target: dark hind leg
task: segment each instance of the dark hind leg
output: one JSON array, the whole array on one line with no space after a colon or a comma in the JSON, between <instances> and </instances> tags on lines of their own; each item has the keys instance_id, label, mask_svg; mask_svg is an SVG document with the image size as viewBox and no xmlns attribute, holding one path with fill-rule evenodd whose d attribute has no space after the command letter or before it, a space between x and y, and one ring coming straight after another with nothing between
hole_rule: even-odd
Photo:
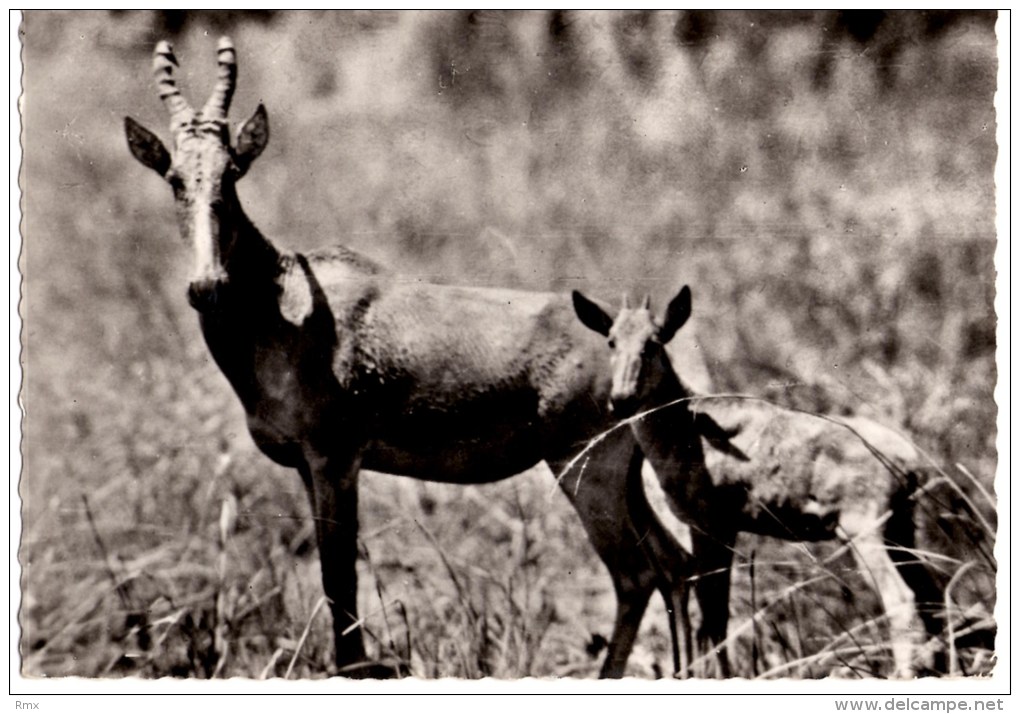
<instances>
[{"instance_id":1,"label":"dark hind leg","mask_svg":"<svg viewBox=\"0 0 1020 714\"><path fill-rule=\"evenodd\" d=\"M617 598L617 615L606 658L600 673L601 677L622 677L650 596L657 588L664 593L670 592L667 608L674 611L670 631L674 638L673 646L676 651L677 616L683 628L686 612L675 613L676 602L685 602L682 595L673 596L674 589L686 587L683 578L664 578L673 569L683 571L676 561L683 556L679 544L668 545L668 535L646 507L632 514L631 507L643 499L643 494L635 499L629 488L641 489L640 474L642 459L629 432L621 430L608 436L581 465L575 465L563 474L571 455L547 459L561 488L576 510L592 544L609 571ZM678 663L678 655L674 654L674 665Z\"/></svg>"},{"instance_id":2,"label":"dark hind leg","mask_svg":"<svg viewBox=\"0 0 1020 714\"><path fill-rule=\"evenodd\" d=\"M609 572L617 599L616 615L605 658L599 674L600 678L618 678L624 676L626 663L632 650L641 621L655 587L654 578L643 553L637 545L637 536L631 527L626 511L626 495L617 482L625 482L628 459L621 464L619 454L610 453L606 459L591 458L582 468L575 467L562 474L570 457L547 460L562 490L577 512L590 541Z\"/></svg>"},{"instance_id":3,"label":"dark hind leg","mask_svg":"<svg viewBox=\"0 0 1020 714\"><path fill-rule=\"evenodd\" d=\"M888 545L887 552L900 575L914 594L916 609L929 638L941 637L945 626L944 593L943 588L917 550L915 521L910 509L897 509L887 521L884 535ZM937 647L931 665L933 672L941 674L948 673L944 647Z\"/></svg>"},{"instance_id":4,"label":"dark hind leg","mask_svg":"<svg viewBox=\"0 0 1020 714\"><path fill-rule=\"evenodd\" d=\"M613 582L617 600L617 614L605 659L599 673L599 678L620 678L624 676L628 659L632 649L653 589L631 579L626 573L613 573Z\"/></svg>"},{"instance_id":5,"label":"dark hind leg","mask_svg":"<svg viewBox=\"0 0 1020 714\"><path fill-rule=\"evenodd\" d=\"M729 615L729 598L731 578L731 570L736 534L720 528L710 534L699 528L692 526L692 547L697 569L697 579L694 584L694 589L702 615L702 623L698 630L699 654L710 650L715 652L715 657L720 677L727 678L731 676L727 651L725 646Z\"/></svg>"}]
</instances>

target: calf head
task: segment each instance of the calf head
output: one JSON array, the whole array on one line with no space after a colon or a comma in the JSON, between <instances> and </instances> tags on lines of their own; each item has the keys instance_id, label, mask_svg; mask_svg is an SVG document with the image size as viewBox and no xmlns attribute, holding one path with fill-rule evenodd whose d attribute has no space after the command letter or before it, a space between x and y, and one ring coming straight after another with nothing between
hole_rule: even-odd
<instances>
[{"instance_id":1,"label":"calf head","mask_svg":"<svg viewBox=\"0 0 1020 714\"><path fill-rule=\"evenodd\" d=\"M665 346L691 316L691 290L685 285L669 304L661 320L653 315L648 296L640 307L631 308L625 295L622 308L614 319L600 306L577 291L572 292L574 308L582 323L591 329L607 337L611 355L612 384L610 402L614 412L623 417L630 416L642 408L651 408L662 401L661 392L666 385L676 383Z\"/></svg>"}]
</instances>

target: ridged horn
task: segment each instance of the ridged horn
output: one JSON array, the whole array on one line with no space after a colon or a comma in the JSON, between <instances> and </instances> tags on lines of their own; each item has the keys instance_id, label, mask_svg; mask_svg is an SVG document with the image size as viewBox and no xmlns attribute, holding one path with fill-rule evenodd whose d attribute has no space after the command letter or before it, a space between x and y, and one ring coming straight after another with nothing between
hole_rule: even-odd
<instances>
[{"instance_id":1,"label":"ridged horn","mask_svg":"<svg viewBox=\"0 0 1020 714\"><path fill-rule=\"evenodd\" d=\"M194 116L194 112L177 87L173 73L178 64L170 43L164 40L159 42L154 50L153 68L159 95L170 115L171 121L171 128L175 131L189 123Z\"/></svg>"},{"instance_id":2,"label":"ridged horn","mask_svg":"<svg viewBox=\"0 0 1020 714\"><path fill-rule=\"evenodd\" d=\"M202 118L206 120L226 120L236 83L237 71L235 50L231 40L225 36L220 38L217 49L218 77L213 92L202 111Z\"/></svg>"}]
</instances>

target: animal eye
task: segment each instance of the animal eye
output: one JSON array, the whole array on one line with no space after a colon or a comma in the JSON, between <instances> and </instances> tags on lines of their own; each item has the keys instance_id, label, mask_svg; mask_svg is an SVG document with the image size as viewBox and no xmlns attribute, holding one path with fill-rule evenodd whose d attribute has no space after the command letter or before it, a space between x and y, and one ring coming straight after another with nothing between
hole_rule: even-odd
<instances>
[{"instance_id":1,"label":"animal eye","mask_svg":"<svg viewBox=\"0 0 1020 714\"><path fill-rule=\"evenodd\" d=\"M611 338L609 338L608 343L609 348L611 349L615 349L616 345L616 343L615 339Z\"/></svg>"}]
</instances>

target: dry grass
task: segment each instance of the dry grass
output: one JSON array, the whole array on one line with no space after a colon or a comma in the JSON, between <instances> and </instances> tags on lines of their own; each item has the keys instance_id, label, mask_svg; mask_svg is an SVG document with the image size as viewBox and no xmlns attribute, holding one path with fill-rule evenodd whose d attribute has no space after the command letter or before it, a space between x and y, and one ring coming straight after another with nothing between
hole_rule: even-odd
<instances>
[{"instance_id":1,"label":"dry grass","mask_svg":"<svg viewBox=\"0 0 1020 714\"><path fill-rule=\"evenodd\" d=\"M245 431L241 408L209 358L184 297L185 248L179 245L169 190L128 156L122 128L126 113L163 134L164 119L148 73L154 40L174 29L184 88L199 102L214 75L210 34L229 29L242 63L234 120L266 102L273 132L269 148L240 187L242 201L265 235L292 250L340 241L411 274L448 282L584 290L612 298L625 288L663 299L686 281L694 287L699 326L720 390L750 392L816 411L865 413L910 434L986 520L975 525L980 544L954 554L953 623L959 629L987 618L995 605L994 562L982 555L994 540L996 451L994 270L995 40L987 21L965 17L932 34L914 14L865 47L823 27L833 16L723 15L703 38L678 16L512 14L198 15L177 29L151 13L34 13L25 21L24 441L21 644L27 676L324 677L331 648L308 509L299 479L258 454ZM547 472L540 469L501 484L456 489L368 473L362 481L360 604L368 647L421 677L594 676L593 634L608 635L614 605L609 581ZM885 627L860 577L826 552L751 538L742 541L732 603L733 661L740 676L882 676L890 670ZM665 622L658 604L647 618L630 672L653 677L670 663ZM952 654L967 675L989 672L995 655L981 642Z\"/></svg>"}]
</instances>

